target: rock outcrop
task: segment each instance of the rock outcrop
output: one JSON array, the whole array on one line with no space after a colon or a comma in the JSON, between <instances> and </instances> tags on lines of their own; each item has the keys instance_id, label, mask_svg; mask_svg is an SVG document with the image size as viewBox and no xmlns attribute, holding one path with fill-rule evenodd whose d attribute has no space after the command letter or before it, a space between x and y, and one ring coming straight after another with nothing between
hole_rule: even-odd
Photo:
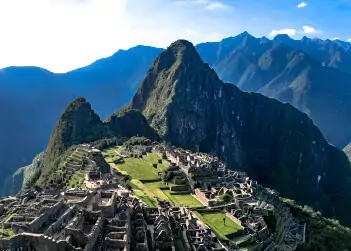
<instances>
[{"instance_id":1,"label":"rock outcrop","mask_svg":"<svg viewBox=\"0 0 351 251\"><path fill-rule=\"evenodd\" d=\"M127 109L122 108L122 109L118 111L107 119L107 122L112 130L119 133L121 135L128 138L134 136L141 135L151 140L158 140L158 136L154 129L149 126L145 118L139 110Z\"/></svg>"},{"instance_id":2,"label":"rock outcrop","mask_svg":"<svg viewBox=\"0 0 351 251\"><path fill-rule=\"evenodd\" d=\"M344 224L351 225L351 219L348 215L348 210L351 206L351 197L344 192L350 190L351 167L344 153L326 142L321 133L308 116L288 104L284 104L259 94L242 92L235 85L223 83L217 76L213 69L203 62L192 44L184 39L175 42L156 59L129 105L128 109L140 109L152 127L157 131L161 138L179 146L217 155L233 168L245 171L254 179L264 185L278 190L282 196L292 198L302 204L308 204L323 211L327 216L335 216Z\"/></svg>"},{"instance_id":3,"label":"rock outcrop","mask_svg":"<svg viewBox=\"0 0 351 251\"><path fill-rule=\"evenodd\" d=\"M347 145L343 150L351 162L351 143Z\"/></svg>"}]
</instances>

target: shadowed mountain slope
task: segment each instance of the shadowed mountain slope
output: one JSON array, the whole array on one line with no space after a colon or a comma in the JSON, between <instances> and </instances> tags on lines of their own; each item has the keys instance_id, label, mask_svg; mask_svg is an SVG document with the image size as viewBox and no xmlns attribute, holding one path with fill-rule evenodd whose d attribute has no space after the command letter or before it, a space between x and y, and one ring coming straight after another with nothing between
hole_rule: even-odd
<instances>
[{"instance_id":1,"label":"shadowed mountain slope","mask_svg":"<svg viewBox=\"0 0 351 251\"><path fill-rule=\"evenodd\" d=\"M174 43L158 57L142 82L137 92L127 107L141 110L152 127L157 131L161 138L182 147L215 154L235 168L245 171L254 179L267 186L278 190L282 196L292 198L303 204L308 204L322 210L326 215L337 217L344 224L351 225L351 220L348 216L348 209L351 205L351 196L346 195L345 191L350 190L351 168L346 156L342 151L329 145L325 140L319 130L308 116L290 105L282 103L259 94L242 92L235 85L223 83L209 66L202 61L194 46L189 41L179 40Z\"/></svg>"}]
</instances>

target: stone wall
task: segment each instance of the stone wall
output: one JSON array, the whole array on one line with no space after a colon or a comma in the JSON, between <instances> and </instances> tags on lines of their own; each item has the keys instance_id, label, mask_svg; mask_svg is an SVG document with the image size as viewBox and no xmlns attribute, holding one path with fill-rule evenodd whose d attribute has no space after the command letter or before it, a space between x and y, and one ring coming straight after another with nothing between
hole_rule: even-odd
<instances>
[{"instance_id":1,"label":"stone wall","mask_svg":"<svg viewBox=\"0 0 351 251\"><path fill-rule=\"evenodd\" d=\"M99 217L97 221L93 227L89 235L88 234L88 239L89 241L86 246L84 250L89 251L94 251L94 249L93 249L97 239L102 229L102 226L105 220L105 218L101 217Z\"/></svg>"},{"instance_id":2,"label":"stone wall","mask_svg":"<svg viewBox=\"0 0 351 251\"><path fill-rule=\"evenodd\" d=\"M32 229L34 232L39 228L46 222L48 221L49 217L53 215L64 206L64 201L62 198L61 200L51 207L50 207L38 217L29 224Z\"/></svg>"},{"instance_id":3,"label":"stone wall","mask_svg":"<svg viewBox=\"0 0 351 251\"><path fill-rule=\"evenodd\" d=\"M81 202L78 203L83 206L87 206L88 204L95 195L94 193L90 193L85 197L84 198Z\"/></svg>"},{"instance_id":4,"label":"stone wall","mask_svg":"<svg viewBox=\"0 0 351 251\"><path fill-rule=\"evenodd\" d=\"M215 206L216 200L212 199L208 199L203 192L199 189L197 189L193 190L195 191L195 197L204 205L209 207L214 206Z\"/></svg>"},{"instance_id":5,"label":"stone wall","mask_svg":"<svg viewBox=\"0 0 351 251\"><path fill-rule=\"evenodd\" d=\"M184 191L189 192L188 186L171 186L170 189L170 191Z\"/></svg>"},{"instance_id":6,"label":"stone wall","mask_svg":"<svg viewBox=\"0 0 351 251\"><path fill-rule=\"evenodd\" d=\"M39 234L23 233L13 237L9 240L0 240L0 250L18 250L21 248L24 250L30 250L51 251L77 251L82 249L76 249L65 241L60 241L56 242L50 237Z\"/></svg>"},{"instance_id":7,"label":"stone wall","mask_svg":"<svg viewBox=\"0 0 351 251\"><path fill-rule=\"evenodd\" d=\"M71 207L64 212L64 214L59 217L57 221L52 224L43 234L46 235L48 235L59 230L60 227L63 222L67 222L68 220L72 218L77 210L77 206L75 205L72 207Z\"/></svg>"},{"instance_id":8,"label":"stone wall","mask_svg":"<svg viewBox=\"0 0 351 251\"><path fill-rule=\"evenodd\" d=\"M226 215L226 216L232 220L233 221L240 226L242 226L242 224L240 220L238 219L233 215L227 212Z\"/></svg>"}]
</instances>

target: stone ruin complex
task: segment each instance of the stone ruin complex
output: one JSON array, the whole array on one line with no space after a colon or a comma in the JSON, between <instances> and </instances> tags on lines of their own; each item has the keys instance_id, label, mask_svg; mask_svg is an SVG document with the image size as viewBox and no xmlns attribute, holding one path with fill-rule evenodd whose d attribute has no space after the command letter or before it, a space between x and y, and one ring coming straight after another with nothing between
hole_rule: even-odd
<instances>
[{"instance_id":1,"label":"stone ruin complex","mask_svg":"<svg viewBox=\"0 0 351 251\"><path fill-rule=\"evenodd\" d=\"M148 207L138 198L132 195L130 191L122 187L110 174L103 177L100 171L93 162L86 159L82 166L89 165L85 180L97 185L87 189L60 189L53 187L44 189L34 188L20 193L15 197L10 197L0 200L0 221L2 229L0 237L0 250L37 250L48 251L83 250L166 251L172 250L211 251L240 250L239 246L221 240L206 224L199 219L191 208L162 204L157 208ZM226 211L225 215L241 227L231 238L242 237L242 242L256 244L254 250L287 250L294 250L303 240L304 227L297 222L286 207L276 195L248 178L246 173L231 171L216 158L203 154L196 154L180 149L158 145L153 147L133 146L136 155L156 152L161 159L167 160L170 164L168 170L173 173L172 182L186 185L193 194L204 206L197 211L221 212ZM264 220L274 208L277 231L272 233Z\"/></svg>"}]
</instances>

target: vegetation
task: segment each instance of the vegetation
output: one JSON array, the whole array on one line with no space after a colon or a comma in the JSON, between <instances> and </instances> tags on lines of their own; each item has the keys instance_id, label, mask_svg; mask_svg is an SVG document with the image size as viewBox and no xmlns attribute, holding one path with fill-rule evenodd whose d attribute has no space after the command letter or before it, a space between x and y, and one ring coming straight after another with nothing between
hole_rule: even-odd
<instances>
[{"instance_id":1,"label":"vegetation","mask_svg":"<svg viewBox=\"0 0 351 251\"><path fill-rule=\"evenodd\" d=\"M110 147L113 146L119 145L123 143L125 139L121 137L115 136L114 137L101 139L93 142L89 144L91 144L94 147L100 150L102 150Z\"/></svg>"},{"instance_id":2,"label":"vegetation","mask_svg":"<svg viewBox=\"0 0 351 251\"><path fill-rule=\"evenodd\" d=\"M190 194L184 194L180 193L172 192L169 190L162 190L162 191L168 198L172 203L176 205L180 205L188 207L203 207L202 203L201 203L195 198Z\"/></svg>"},{"instance_id":3,"label":"vegetation","mask_svg":"<svg viewBox=\"0 0 351 251\"><path fill-rule=\"evenodd\" d=\"M62 170L65 166L65 162L68 157L74 152L77 147L78 146L74 145L70 147L58 157L52 162L54 163L48 163L44 166L41 167L41 174L39 178L36 182L36 185L41 186L43 186L51 184L58 184L62 182L64 174L65 174ZM53 173L52 170L57 170Z\"/></svg>"},{"instance_id":4,"label":"vegetation","mask_svg":"<svg viewBox=\"0 0 351 251\"><path fill-rule=\"evenodd\" d=\"M227 193L223 195L220 197L221 202L222 200L223 202L224 203L228 203L232 200L232 196L229 194Z\"/></svg>"},{"instance_id":5,"label":"vegetation","mask_svg":"<svg viewBox=\"0 0 351 251\"><path fill-rule=\"evenodd\" d=\"M195 210L195 215L207 225L212 229L218 238L224 240L228 240L227 235L232 234L243 229L242 227L238 225L225 215L226 214L221 212L215 213L200 213L196 211ZM225 224L223 220L225 217Z\"/></svg>"},{"instance_id":6,"label":"vegetation","mask_svg":"<svg viewBox=\"0 0 351 251\"><path fill-rule=\"evenodd\" d=\"M122 171L127 172L133 179L150 180L154 180L160 178L153 172L152 168L153 169L151 165L138 158L124 158L124 163L120 164L117 165L119 170Z\"/></svg>"},{"instance_id":7,"label":"vegetation","mask_svg":"<svg viewBox=\"0 0 351 251\"><path fill-rule=\"evenodd\" d=\"M149 145L151 144L151 140L147 139L149 138L143 137L134 136L124 142L123 145L127 147L129 146L138 145Z\"/></svg>"},{"instance_id":8,"label":"vegetation","mask_svg":"<svg viewBox=\"0 0 351 251\"><path fill-rule=\"evenodd\" d=\"M86 188L86 186L84 184L84 173L81 171L76 171L71 177L67 186L67 188Z\"/></svg>"},{"instance_id":9,"label":"vegetation","mask_svg":"<svg viewBox=\"0 0 351 251\"><path fill-rule=\"evenodd\" d=\"M320 250L324 251L331 250L339 250L343 251L350 250L351 244L351 229L345 227L341 225L338 221L333 219L329 219L322 217L321 213L315 211L311 208L307 206L302 207L302 206L297 205L293 200L284 200L289 207L294 217L295 217L301 222L306 224L306 243L301 244L297 249L298 251L309 250Z\"/></svg>"},{"instance_id":10,"label":"vegetation","mask_svg":"<svg viewBox=\"0 0 351 251\"><path fill-rule=\"evenodd\" d=\"M22 187L25 189L29 188L29 187L33 186L39 177L41 173L41 171L40 166L42 162L45 155L44 152L41 152L35 157L31 165L27 166L24 171L23 176L23 183Z\"/></svg>"}]
</instances>

